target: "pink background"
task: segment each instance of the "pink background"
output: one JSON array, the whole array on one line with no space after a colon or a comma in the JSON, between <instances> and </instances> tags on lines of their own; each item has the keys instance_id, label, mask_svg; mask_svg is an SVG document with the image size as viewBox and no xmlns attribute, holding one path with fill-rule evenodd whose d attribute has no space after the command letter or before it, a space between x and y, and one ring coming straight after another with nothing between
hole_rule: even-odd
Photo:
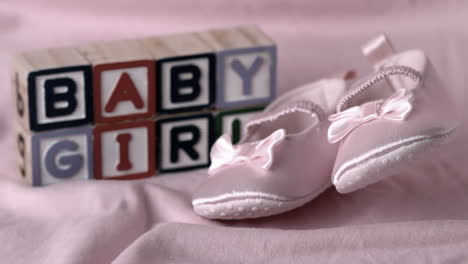
<instances>
[{"instance_id":1,"label":"pink background","mask_svg":"<svg viewBox=\"0 0 468 264\"><path fill-rule=\"evenodd\" d=\"M2 160L0 164L0 258L2 263L108 263L114 260L118 263L304 263L317 262L348 263L353 260L358 263L429 263L468 263L468 178L465 107L468 72L468 4L462 1L405 1L401 0L387 1L357 0L343 1L281 1L275 0L241 1L146 1L116 0L112 1L4 0L0 4L0 148ZM425 50L446 82L445 90L454 98L462 120L456 141L439 152L440 156L431 162L352 194L342 195L331 189L305 206L283 215L250 221L218 222L201 219L191 211L190 191L205 175L205 170L153 178L148 180L127 182L78 182L33 189L18 183L14 158L14 143L10 127L13 113L9 66L12 54L22 50L75 44L93 41L136 37L233 25L243 23L257 23L277 41L279 50L278 88L281 93L298 85L350 67L365 73L371 70L360 54L359 46L376 34L384 31L391 37L397 49L418 48Z\"/></svg>"}]
</instances>

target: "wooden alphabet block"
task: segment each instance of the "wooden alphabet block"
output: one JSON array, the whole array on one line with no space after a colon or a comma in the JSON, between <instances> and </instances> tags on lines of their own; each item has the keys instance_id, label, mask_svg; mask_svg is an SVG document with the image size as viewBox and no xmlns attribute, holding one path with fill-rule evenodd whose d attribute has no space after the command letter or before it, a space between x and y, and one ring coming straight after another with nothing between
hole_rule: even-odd
<instances>
[{"instance_id":1,"label":"wooden alphabet block","mask_svg":"<svg viewBox=\"0 0 468 264\"><path fill-rule=\"evenodd\" d=\"M154 122L150 121L139 121L137 122L129 122L98 126L94 130L94 170L96 179L135 179L149 177L153 176L155 172L155 143Z\"/></svg>"},{"instance_id":2,"label":"wooden alphabet block","mask_svg":"<svg viewBox=\"0 0 468 264\"><path fill-rule=\"evenodd\" d=\"M201 38L208 43L215 47L217 54L217 79L216 102L216 108L236 108L259 105L264 105L270 102L276 95L276 47L274 42L256 26L244 26L234 28L226 29L212 30L200 33Z\"/></svg>"},{"instance_id":3,"label":"wooden alphabet block","mask_svg":"<svg viewBox=\"0 0 468 264\"><path fill-rule=\"evenodd\" d=\"M255 26L241 26L231 28L92 44L68 48L58 48L23 53L15 57L13 65L13 83L15 90L17 133L16 137L19 172L24 180L34 185L42 185L77 179L133 179L153 176L157 172L171 172L206 167L210 165L210 148L216 137L223 133L231 133L235 144L241 137L243 124L276 96L276 45L268 36Z\"/></svg>"},{"instance_id":4,"label":"wooden alphabet block","mask_svg":"<svg viewBox=\"0 0 468 264\"><path fill-rule=\"evenodd\" d=\"M157 82L157 113L177 113L191 111L195 111L209 108L213 104L215 97L215 56L213 48L198 38L196 33L181 34L141 39L140 41L151 54L156 62Z\"/></svg>"},{"instance_id":5,"label":"wooden alphabet block","mask_svg":"<svg viewBox=\"0 0 468 264\"><path fill-rule=\"evenodd\" d=\"M245 122L251 119L255 114L260 113L263 109L263 107L254 107L256 108L251 108L235 110L226 111L218 113L215 118L216 126L216 138L226 133L230 134L233 145L234 144L238 143L242 136L243 129Z\"/></svg>"},{"instance_id":6,"label":"wooden alphabet block","mask_svg":"<svg viewBox=\"0 0 468 264\"><path fill-rule=\"evenodd\" d=\"M39 131L62 128L92 123L92 104L91 95L92 91L91 82L91 69L85 59L75 50L71 48L57 48L54 49L24 53L16 56L13 61L14 83L16 94L16 119L26 130Z\"/></svg>"},{"instance_id":7,"label":"wooden alphabet block","mask_svg":"<svg viewBox=\"0 0 468 264\"><path fill-rule=\"evenodd\" d=\"M214 122L212 114L196 114L188 116L161 119L156 121L157 133L157 162L159 172L169 172L180 171L205 167L210 165L209 152L213 141L214 133Z\"/></svg>"},{"instance_id":8,"label":"wooden alphabet block","mask_svg":"<svg viewBox=\"0 0 468 264\"><path fill-rule=\"evenodd\" d=\"M32 154L31 132L27 132L18 124L15 125L15 131L14 135L16 144L16 159L18 170L21 180L29 184L33 183L32 157L31 152Z\"/></svg>"},{"instance_id":9,"label":"wooden alphabet block","mask_svg":"<svg viewBox=\"0 0 468 264\"><path fill-rule=\"evenodd\" d=\"M89 179L93 179L93 162L92 139L92 131L90 126L63 129L50 132L32 133L26 131L18 124L16 137L19 172L23 180L34 186L39 186L57 183L65 181Z\"/></svg>"},{"instance_id":10,"label":"wooden alphabet block","mask_svg":"<svg viewBox=\"0 0 468 264\"><path fill-rule=\"evenodd\" d=\"M94 119L96 123L104 123L153 117L155 114L155 73L154 62L151 56L139 42L135 40L124 40L83 46L77 48L78 52L93 66L93 77Z\"/></svg>"}]
</instances>

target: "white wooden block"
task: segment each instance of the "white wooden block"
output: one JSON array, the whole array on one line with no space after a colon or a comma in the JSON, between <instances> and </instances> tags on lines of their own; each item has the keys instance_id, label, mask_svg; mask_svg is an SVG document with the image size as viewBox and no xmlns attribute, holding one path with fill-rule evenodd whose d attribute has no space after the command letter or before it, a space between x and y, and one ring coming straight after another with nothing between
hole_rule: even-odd
<instances>
[{"instance_id":1,"label":"white wooden block","mask_svg":"<svg viewBox=\"0 0 468 264\"><path fill-rule=\"evenodd\" d=\"M95 179L135 179L153 176L155 171L155 145L154 122L150 121L141 121L137 122L130 122L99 126L94 129L95 175Z\"/></svg>"},{"instance_id":2,"label":"white wooden block","mask_svg":"<svg viewBox=\"0 0 468 264\"><path fill-rule=\"evenodd\" d=\"M157 165L159 172L167 172L180 171L205 167L209 166L210 162L209 155L209 151L214 138L213 116L210 114L197 114L180 117L160 119L156 121L157 133Z\"/></svg>"},{"instance_id":3,"label":"white wooden block","mask_svg":"<svg viewBox=\"0 0 468 264\"><path fill-rule=\"evenodd\" d=\"M91 127L88 126L57 130L50 132L30 133L25 131L18 125L17 136L17 147L18 163L21 177L27 182L35 186L53 184L65 181L91 179L93 178L93 159Z\"/></svg>"},{"instance_id":4,"label":"white wooden block","mask_svg":"<svg viewBox=\"0 0 468 264\"><path fill-rule=\"evenodd\" d=\"M72 48L57 48L52 49L22 53L15 57L13 63L13 76L16 93L16 120L27 130L38 131L90 124L92 120L91 79L91 69L86 60Z\"/></svg>"}]
</instances>

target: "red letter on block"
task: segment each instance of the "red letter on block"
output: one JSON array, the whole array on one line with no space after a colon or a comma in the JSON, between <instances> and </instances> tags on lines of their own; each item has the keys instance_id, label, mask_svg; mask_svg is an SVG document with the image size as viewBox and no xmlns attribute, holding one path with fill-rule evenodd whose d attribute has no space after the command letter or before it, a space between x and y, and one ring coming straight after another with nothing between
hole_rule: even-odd
<instances>
[{"instance_id":1,"label":"red letter on block","mask_svg":"<svg viewBox=\"0 0 468 264\"><path fill-rule=\"evenodd\" d=\"M107 125L99 125L94 128L94 173L95 179L134 179L154 176L155 170L155 134L153 121L138 121L134 122L124 122Z\"/></svg>"},{"instance_id":2,"label":"red letter on block","mask_svg":"<svg viewBox=\"0 0 468 264\"><path fill-rule=\"evenodd\" d=\"M131 101L135 107L135 108L140 109L143 107L143 102L140 95L138 93L137 89L134 84L130 77L127 73L123 73L120 78L110 98L105 107L105 112L112 112L115 108L118 103L122 101Z\"/></svg>"},{"instance_id":3,"label":"red letter on block","mask_svg":"<svg viewBox=\"0 0 468 264\"><path fill-rule=\"evenodd\" d=\"M95 123L106 123L147 118L152 118L155 114L155 62L151 60L144 60L142 61L137 61L117 63L102 64L94 66L93 71L93 85L94 119Z\"/></svg>"}]
</instances>

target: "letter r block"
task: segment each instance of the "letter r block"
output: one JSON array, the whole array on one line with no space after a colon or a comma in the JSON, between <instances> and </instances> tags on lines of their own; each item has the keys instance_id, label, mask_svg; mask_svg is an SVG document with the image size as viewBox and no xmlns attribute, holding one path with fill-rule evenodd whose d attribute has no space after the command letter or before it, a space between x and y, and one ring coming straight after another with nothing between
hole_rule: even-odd
<instances>
[{"instance_id":1,"label":"letter r block","mask_svg":"<svg viewBox=\"0 0 468 264\"><path fill-rule=\"evenodd\" d=\"M89 179L93 178L93 165L92 134L91 127L79 127L49 132L44 132L32 134L18 128L17 141L19 168L20 174L23 178L34 186L39 186L57 183L65 181L85 179Z\"/></svg>"},{"instance_id":2,"label":"letter r block","mask_svg":"<svg viewBox=\"0 0 468 264\"><path fill-rule=\"evenodd\" d=\"M169 172L186 170L206 167L210 165L209 151L213 141L214 132L213 116L209 114L196 115L173 118L160 119L156 121L157 131L157 155L158 159L157 163L159 172Z\"/></svg>"},{"instance_id":3,"label":"letter r block","mask_svg":"<svg viewBox=\"0 0 468 264\"><path fill-rule=\"evenodd\" d=\"M214 54L202 54L198 55L162 59L157 61L158 85L157 109L158 113L175 113L185 111L191 111L198 110L209 107L214 98L215 82L215 58Z\"/></svg>"},{"instance_id":4,"label":"letter r block","mask_svg":"<svg viewBox=\"0 0 468 264\"><path fill-rule=\"evenodd\" d=\"M120 123L109 125L97 126L94 130L94 141L95 179L135 179L153 176L155 171L155 145L154 123L150 121L141 121L137 122Z\"/></svg>"}]
</instances>

